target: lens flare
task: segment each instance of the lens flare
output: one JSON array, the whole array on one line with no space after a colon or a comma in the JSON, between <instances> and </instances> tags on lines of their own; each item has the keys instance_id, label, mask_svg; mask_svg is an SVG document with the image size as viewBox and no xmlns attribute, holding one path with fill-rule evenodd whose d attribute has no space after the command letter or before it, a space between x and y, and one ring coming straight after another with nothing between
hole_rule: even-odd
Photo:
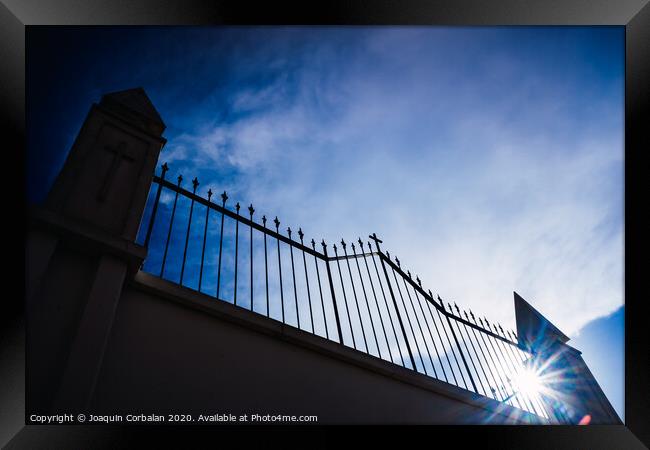
<instances>
[{"instance_id":1,"label":"lens flare","mask_svg":"<svg viewBox=\"0 0 650 450\"><path fill-rule=\"evenodd\" d=\"M526 395L531 397L535 397L541 393L543 389L543 384L538 374L533 370L529 368L520 371L515 377L514 382L517 387L519 391Z\"/></svg>"},{"instance_id":2,"label":"lens flare","mask_svg":"<svg viewBox=\"0 0 650 450\"><path fill-rule=\"evenodd\" d=\"M591 415L588 414L584 416L583 417L579 422L578 425L588 425L591 421Z\"/></svg>"}]
</instances>

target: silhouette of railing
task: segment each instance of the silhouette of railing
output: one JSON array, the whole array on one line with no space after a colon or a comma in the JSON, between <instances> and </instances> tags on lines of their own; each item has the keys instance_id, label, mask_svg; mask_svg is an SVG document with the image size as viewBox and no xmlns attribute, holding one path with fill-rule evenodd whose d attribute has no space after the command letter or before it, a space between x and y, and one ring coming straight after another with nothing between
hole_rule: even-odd
<instances>
[{"instance_id":1,"label":"silhouette of railing","mask_svg":"<svg viewBox=\"0 0 650 450\"><path fill-rule=\"evenodd\" d=\"M252 204L247 208L248 216L242 216L239 202L233 210L226 208L227 192L220 194L220 204L213 202L213 193L208 189L206 198L197 195L198 179L193 179L191 192L181 187L183 178L178 176L175 184L165 179L168 166L164 163L160 177L154 175L150 200L138 238L149 251L143 270L179 284L365 353L536 415L541 422L568 422L555 400L525 388L521 382L535 356L518 344L516 334L449 303L423 289L420 277L404 271L398 258L381 249L382 242L375 234L348 244L342 239L339 246L311 240L305 243L302 228L295 233L288 227L284 236L280 231L280 221L275 216L271 228L265 215L259 224L254 219L255 210ZM187 202L187 215L178 207Z\"/></svg>"}]
</instances>

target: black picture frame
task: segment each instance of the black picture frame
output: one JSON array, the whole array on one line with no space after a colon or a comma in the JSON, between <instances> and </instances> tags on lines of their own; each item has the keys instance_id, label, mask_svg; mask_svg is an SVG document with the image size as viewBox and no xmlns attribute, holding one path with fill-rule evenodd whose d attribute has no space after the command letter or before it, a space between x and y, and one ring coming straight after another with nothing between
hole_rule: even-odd
<instances>
[{"instance_id":1,"label":"black picture frame","mask_svg":"<svg viewBox=\"0 0 650 450\"><path fill-rule=\"evenodd\" d=\"M529 0L486 1L476 0L414 1L331 1L315 4L304 2L289 7L272 2L259 3L182 0L128 2L57 0L6 0L0 6L0 57L2 114L5 142L5 180L13 173L19 180L5 188L5 196L11 203L7 211L24 211L26 201L10 187L24 186L25 124L25 27L31 25L210 25L233 24L404 24L441 25L625 25L626 56L625 127L625 361L625 426L549 427L438 426L434 430L420 427L409 431L409 440L414 432L433 443L447 438L487 448L640 448L650 445L650 407L647 338L644 313L645 259L649 252L648 237L647 201L643 194L647 166L642 163L649 143L650 53L650 7L647 0L618 1L596 0L535 1ZM75 425L55 426L24 426L24 386L19 383L11 391L2 393L0 413L0 440L12 436L7 448L114 448L135 446L137 440L154 438L168 443L184 442L188 438L223 439L224 428L178 428L100 427ZM0 372L15 378L24 372L24 308L20 287L16 293L3 299ZM15 256L7 258L8 281L24 278L24 246L20 240L4 238L15 243ZM25 234L24 215L5 218L8 233ZM257 435L236 429L236 435L267 442L269 432L267 428ZM337 444L341 442L328 432L326 440L318 439L310 442ZM381 436L386 430L366 430L363 435Z\"/></svg>"}]
</instances>

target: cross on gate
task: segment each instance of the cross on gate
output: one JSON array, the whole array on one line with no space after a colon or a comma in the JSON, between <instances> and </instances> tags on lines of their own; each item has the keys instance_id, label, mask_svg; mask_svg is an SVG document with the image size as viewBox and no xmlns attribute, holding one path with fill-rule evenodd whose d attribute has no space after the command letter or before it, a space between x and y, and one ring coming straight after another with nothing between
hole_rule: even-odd
<instances>
[{"instance_id":1,"label":"cross on gate","mask_svg":"<svg viewBox=\"0 0 650 450\"><path fill-rule=\"evenodd\" d=\"M113 159L110 167L107 173L101 188L98 194L98 201L104 201L112 184L116 174L121 164L122 160L132 161L136 160L126 152L126 143L122 141L114 148L107 145L103 148L113 154Z\"/></svg>"},{"instance_id":2,"label":"cross on gate","mask_svg":"<svg viewBox=\"0 0 650 450\"><path fill-rule=\"evenodd\" d=\"M368 237L373 240L378 251L380 252L379 243L382 243L383 241L379 239L376 235L376 233L374 233Z\"/></svg>"}]
</instances>

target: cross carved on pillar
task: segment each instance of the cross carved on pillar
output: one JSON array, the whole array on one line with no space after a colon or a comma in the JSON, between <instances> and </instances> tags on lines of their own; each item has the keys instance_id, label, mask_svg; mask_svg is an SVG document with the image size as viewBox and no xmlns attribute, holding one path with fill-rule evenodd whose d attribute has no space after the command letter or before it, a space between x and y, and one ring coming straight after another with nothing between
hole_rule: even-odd
<instances>
[{"instance_id":1,"label":"cross carved on pillar","mask_svg":"<svg viewBox=\"0 0 650 450\"><path fill-rule=\"evenodd\" d=\"M123 160L132 162L136 159L126 152L126 148L127 146L125 142L121 141L116 147L106 146L103 148L114 155L113 157L111 165L104 179L104 181L97 197L99 201L104 201L113 183L116 174Z\"/></svg>"}]
</instances>

